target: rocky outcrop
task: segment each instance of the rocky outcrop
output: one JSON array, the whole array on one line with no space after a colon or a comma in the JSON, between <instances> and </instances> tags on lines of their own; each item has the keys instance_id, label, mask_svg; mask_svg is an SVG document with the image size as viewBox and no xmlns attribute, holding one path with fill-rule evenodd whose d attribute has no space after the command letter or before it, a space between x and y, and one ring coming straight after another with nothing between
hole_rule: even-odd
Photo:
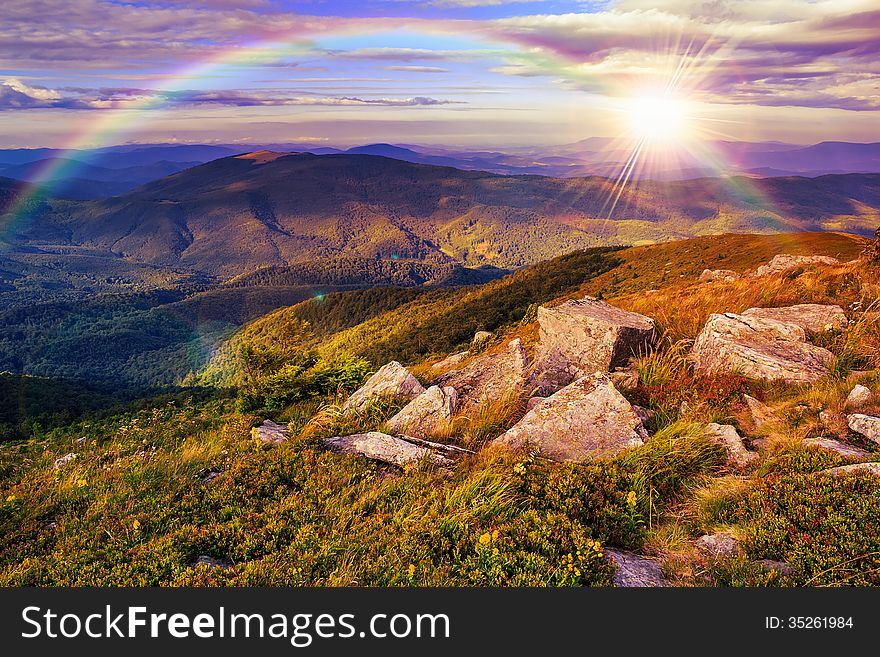
<instances>
[{"instance_id":1,"label":"rocky outcrop","mask_svg":"<svg viewBox=\"0 0 880 657\"><path fill-rule=\"evenodd\" d=\"M456 390L451 387L432 386L413 400L387 422L387 427L390 432L394 433L411 435L417 437L424 437L436 434L449 425L453 418L458 404L458 396Z\"/></svg>"},{"instance_id":2,"label":"rocky outcrop","mask_svg":"<svg viewBox=\"0 0 880 657\"><path fill-rule=\"evenodd\" d=\"M347 413L363 411L372 403L379 399L388 398L412 400L426 390L410 372L397 361L392 361L380 369L360 388L352 394L343 406L343 412Z\"/></svg>"},{"instance_id":3,"label":"rocky outcrop","mask_svg":"<svg viewBox=\"0 0 880 657\"><path fill-rule=\"evenodd\" d=\"M800 267L814 265L839 265L840 261L835 258L826 256L800 256L780 254L773 257L768 264L760 266L752 276L757 277L780 273Z\"/></svg>"},{"instance_id":4,"label":"rocky outcrop","mask_svg":"<svg viewBox=\"0 0 880 657\"><path fill-rule=\"evenodd\" d=\"M447 466L452 463L451 459L443 453L439 444L434 444L423 441L416 442L403 437L398 437L375 431L366 433L324 439L325 446L334 453L359 455L400 467L406 467L417 463L425 459L437 465Z\"/></svg>"},{"instance_id":5,"label":"rocky outcrop","mask_svg":"<svg viewBox=\"0 0 880 657\"><path fill-rule=\"evenodd\" d=\"M856 385L848 396L845 402L845 407L850 408L854 408L862 406L868 403L872 397L872 393L870 389L863 385Z\"/></svg>"},{"instance_id":6,"label":"rocky outcrop","mask_svg":"<svg viewBox=\"0 0 880 657\"><path fill-rule=\"evenodd\" d=\"M727 463L737 468L743 468L754 462L759 457L756 453L748 451L744 445L742 439L733 425L722 425L715 423L710 423L705 428L704 433L712 442L724 448L727 456Z\"/></svg>"},{"instance_id":7,"label":"rocky outcrop","mask_svg":"<svg viewBox=\"0 0 880 657\"><path fill-rule=\"evenodd\" d=\"M758 317L727 313L711 315L695 342L690 355L695 370L708 373L730 372L737 373L753 378L773 381L778 380L794 384L815 382L827 374L834 359L833 354L827 350L808 343L805 330L801 326Z\"/></svg>"},{"instance_id":8,"label":"rocky outcrop","mask_svg":"<svg viewBox=\"0 0 880 657\"><path fill-rule=\"evenodd\" d=\"M871 458L872 454L866 450L854 446L832 438L824 437L808 438L804 440L804 445L810 447L815 447L832 451L846 458L861 459L866 459Z\"/></svg>"},{"instance_id":9,"label":"rocky outcrop","mask_svg":"<svg viewBox=\"0 0 880 657\"><path fill-rule=\"evenodd\" d=\"M435 363L430 368L435 371L443 371L454 367L458 365L470 355L470 351L463 351L451 355L442 360Z\"/></svg>"},{"instance_id":10,"label":"rocky outcrop","mask_svg":"<svg viewBox=\"0 0 880 657\"><path fill-rule=\"evenodd\" d=\"M792 306L773 308L750 308L742 313L746 316L774 320L799 326L810 334L818 334L828 331L845 329L848 325L848 320L842 308L837 305L800 304Z\"/></svg>"},{"instance_id":11,"label":"rocky outcrop","mask_svg":"<svg viewBox=\"0 0 880 657\"><path fill-rule=\"evenodd\" d=\"M721 532L714 534L701 536L696 540L694 544L697 550L704 556L710 558L724 558L742 555L743 551L737 538L732 534L728 532Z\"/></svg>"},{"instance_id":12,"label":"rocky outcrop","mask_svg":"<svg viewBox=\"0 0 880 657\"><path fill-rule=\"evenodd\" d=\"M511 394L517 395L525 393L529 363L527 354L521 340L517 338L508 343L501 351L484 354L460 370L454 370L438 377L431 383L444 387L453 387L457 392L460 409L469 411L478 407L483 403L490 400L500 400Z\"/></svg>"},{"instance_id":13,"label":"rocky outcrop","mask_svg":"<svg viewBox=\"0 0 880 657\"><path fill-rule=\"evenodd\" d=\"M609 559L616 569L613 578L614 587L631 588L658 587L665 587L669 586L663 574L658 560L623 551L607 549L606 553Z\"/></svg>"},{"instance_id":14,"label":"rocky outcrop","mask_svg":"<svg viewBox=\"0 0 880 657\"><path fill-rule=\"evenodd\" d=\"M536 380L542 392L553 392L579 378L598 371L607 372L614 368L626 366L632 356L652 345L655 339L655 326L653 320L641 314L625 311L591 297L587 297L551 308L538 307L538 317L540 338L537 351Z\"/></svg>"},{"instance_id":15,"label":"rocky outcrop","mask_svg":"<svg viewBox=\"0 0 880 657\"><path fill-rule=\"evenodd\" d=\"M284 426L267 419L259 427L254 427L251 431L252 436L260 440L265 444L278 445L284 442L288 439L288 429Z\"/></svg>"},{"instance_id":16,"label":"rocky outcrop","mask_svg":"<svg viewBox=\"0 0 880 657\"><path fill-rule=\"evenodd\" d=\"M77 458L77 453L69 453L64 456L54 460L53 465L53 469L60 469L64 467Z\"/></svg>"},{"instance_id":17,"label":"rocky outcrop","mask_svg":"<svg viewBox=\"0 0 880 657\"><path fill-rule=\"evenodd\" d=\"M853 414L847 416L847 424L851 430L880 445L880 417L863 414Z\"/></svg>"},{"instance_id":18,"label":"rocky outcrop","mask_svg":"<svg viewBox=\"0 0 880 657\"><path fill-rule=\"evenodd\" d=\"M613 457L626 449L641 446L647 438L647 433L632 406L615 388L605 374L596 373L581 378L537 404L514 426L494 441L494 445L516 449L528 444L537 447L545 457L555 460L581 462Z\"/></svg>"},{"instance_id":19,"label":"rocky outcrop","mask_svg":"<svg viewBox=\"0 0 880 657\"><path fill-rule=\"evenodd\" d=\"M701 274L698 281L707 283L718 282L727 282L736 280L740 278L740 274L731 270L715 270L705 269Z\"/></svg>"},{"instance_id":20,"label":"rocky outcrop","mask_svg":"<svg viewBox=\"0 0 880 657\"><path fill-rule=\"evenodd\" d=\"M826 474L837 477L851 475L868 475L880 477L880 462L871 462L867 463L859 463L850 465L834 467L820 471L822 474Z\"/></svg>"}]
</instances>

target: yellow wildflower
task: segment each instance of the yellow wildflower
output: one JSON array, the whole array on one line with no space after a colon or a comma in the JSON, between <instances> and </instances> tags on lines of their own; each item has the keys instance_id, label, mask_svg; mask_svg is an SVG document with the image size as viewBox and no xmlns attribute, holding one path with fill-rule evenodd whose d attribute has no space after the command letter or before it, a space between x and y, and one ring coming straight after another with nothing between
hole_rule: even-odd
<instances>
[{"instance_id":1,"label":"yellow wildflower","mask_svg":"<svg viewBox=\"0 0 880 657\"><path fill-rule=\"evenodd\" d=\"M77 482L77 486L79 487L83 487L87 485L87 481L84 479L79 479Z\"/></svg>"},{"instance_id":2,"label":"yellow wildflower","mask_svg":"<svg viewBox=\"0 0 880 657\"><path fill-rule=\"evenodd\" d=\"M493 541L498 539L499 535L499 531L497 529L492 532L492 539Z\"/></svg>"},{"instance_id":3,"label":"yellow wildflower","mask_svg":"<svg viewBox=\"0 0 880 657\"><path fill-rule=\"evenodd\" d=\"M483 545L488 544L491 540L491 533L487 532L482 535L481 535L479 539L479 543Z\"/></svg>"},{"instance_id":4,"label":"yellow wildflower","mask_svg":"<svg viewBox=\"0 0 880 657\"><path fill-rule=\"evenodd\" d=\"M132 524L132 526L134 530L138 530L140 528L141 524L138 519L135 519Z\"/></svg>"},{"instance_id":5,"label":"yellow wildflower","mask_svg":"<svg viewBox=\"0 0 880 657\"><path fill-rule=\"evenodd\" d=\"M409 577L413 577L416 569L414 564L410 564L408 568L408 575Z\"/></svg>"},{"instance_id":6,"label":"yellow wildflower","mask_svg":"<svg viewBox=\"0 0 880 657\"><path fill-rule=\"evenodd\" d=\"M13 493L6 498L6 502L11 502L15 500L16 498L16 497Z\"/></svg>"},{"instance_id":7,"label":"yellow wildflower","mask_svg":"<svg viewBox=\"0 0 880 657\"><path fill-rule=\"evenodd\" d=\"M629 491L626 497L626 502L628 506L632 508L635 507L637 500L637 496L635 491Z\"/></svg>"}]
</instances>

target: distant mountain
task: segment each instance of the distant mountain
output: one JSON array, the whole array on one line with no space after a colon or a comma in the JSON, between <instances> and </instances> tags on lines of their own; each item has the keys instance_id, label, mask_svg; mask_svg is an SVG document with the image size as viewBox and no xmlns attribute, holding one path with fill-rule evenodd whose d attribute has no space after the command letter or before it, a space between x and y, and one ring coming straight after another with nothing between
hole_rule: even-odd
<instances>
[{"instance_id":1,"label":"distant mountain","mask_svg":"<svg viewBox=\"0 0 880 657\"><path fill-rule=\"evenodd\" d=\"M611 180L599 177L565 179L535 176L507 176L413 163L372 155L341 154L320 156L263 151L221 159L189 169L115 198L88 202L54 201L32 213L32 222L19 226L18 245L75 245L117 254L133 261L178 268L229 278L269 266L285 266L328 258L400 259L515 268L579 248L607 245L643 243L726 232L766 233L811 230L840 230L870 235L880 222L880 174L857 174L816 177L705 179L669 182L643 181L618 191Z\"/></svg>"}]
</instances>

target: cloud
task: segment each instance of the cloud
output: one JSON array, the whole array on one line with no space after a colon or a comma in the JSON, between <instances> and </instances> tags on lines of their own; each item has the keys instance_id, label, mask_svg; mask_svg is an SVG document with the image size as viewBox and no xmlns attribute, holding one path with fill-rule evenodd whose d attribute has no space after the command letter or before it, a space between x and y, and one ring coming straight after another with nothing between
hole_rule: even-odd
<instances>
[{"instance_id":1,"label":"cloud","mask_svg":"<svg viewBox=\"0 0 880 657\"><path fill-rule=\"evenodd\" d=\"M434 73L444 73L449 72L449 69L440 67L412 65L392 65L383 67L385 70L405 72Z\"/></svg>"}]
</instances>

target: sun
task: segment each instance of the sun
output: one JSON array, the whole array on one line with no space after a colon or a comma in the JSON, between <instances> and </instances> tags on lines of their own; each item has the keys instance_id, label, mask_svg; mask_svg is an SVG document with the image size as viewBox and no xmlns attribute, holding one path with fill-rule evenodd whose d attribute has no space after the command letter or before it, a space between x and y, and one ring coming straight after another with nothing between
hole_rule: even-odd
<instances>
[{"instance_id":1,"label":"sun","mask_svg":"<svg viewBox=\"0 0 880 657\"><path fill-rule=\"evenodd\" d=\"M646 94L634 96L627 101L624 108L624 114L627 130L638 141L652 144L675 145L687 140L691 129L688 105L683 99L674 97L668 94Z\"/></svg>"}]
</instances>

